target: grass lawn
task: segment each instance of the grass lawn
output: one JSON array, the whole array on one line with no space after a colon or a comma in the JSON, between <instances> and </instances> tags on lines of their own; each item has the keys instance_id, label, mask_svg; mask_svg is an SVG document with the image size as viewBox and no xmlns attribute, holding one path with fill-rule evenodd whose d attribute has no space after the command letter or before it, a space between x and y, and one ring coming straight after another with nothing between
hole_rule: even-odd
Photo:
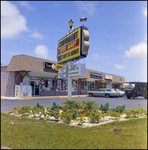
<instances>
[{"instance_id":1,"label":"grass lawn","mask_svg":"<svg viewBox=\"0 0 148 150\"><path fill-rule=\"evenodd\" d=\"M147 149L147 118L131 119L127 121L119 122L114 122L107 124L90 128L89 127L85 128L71 126L64 124L53 123L41 120L32 119L26 118L21 118L14 116L12 116L8 113L1 113L1 145L4 146L9 147L13 149Z\"/></svg>"}]
</instances>

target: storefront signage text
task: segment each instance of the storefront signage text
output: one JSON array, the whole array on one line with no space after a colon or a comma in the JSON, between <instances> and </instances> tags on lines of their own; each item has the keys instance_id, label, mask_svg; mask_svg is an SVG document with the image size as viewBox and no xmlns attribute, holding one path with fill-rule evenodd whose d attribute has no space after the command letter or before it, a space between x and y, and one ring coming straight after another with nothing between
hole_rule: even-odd
<instances>
[{"instance_id":1,"label":"storefront signage text","mask_svg":"<svg viewBox=\"0 0 148 150\"><path fill-rule=\"evenodd\" d=\"M44 62L44 69L55 70L55 64L54 63Z\"/></svg>"},{"instance_id":2,"label":"storefront signage text","mask_svg":"<svg viewBox=\"0 0 148 150\"><path fill-rule=\"evenodd\" d=\"M67 78L68 76L68 67L63 67L65 68L59 68L58 73L58 78Z\"/></svg>"},{"instance_id":3,"label":"storefront signage text","mask_svg":"<svg viewBox=\"0 0 148 150\"><path fill-rule=\"evenodd\" d=\"M39 77L35 77L31 76L30 79L31 80L39 80L41 78Z\"/></svg>"},{"instance_id":4,"label":"storefront signage text","mask_svg":"<svg viewBox=\"0 0 148 150\"><path fill-rule=\"evenodd\" d=\"M75 30L60 40L58 41L57 54L57 59L59 64L62 63L64 63L70 60L72 60L76 58L82 58L86 57L86 55L82 55L82 51L81 53L82 47L82 27L79 27L79 28Z\"/></svg>"},{"instance_id":5,"label":"storefront signage text","mask_svg":"<svg viewBox=\"0 0 148 150\"><path fill-rule=\"evenodd\" d=\"M103 77L103 74L94 72L90 72L90 77L101 78Z\"/></svg>"},{"instance_id":6,"label":"storefront signage text","mask_svg":"<svg viewBox=\"0 0 148 150\"><path fill-rule=\"evenodd\" d=\"M85 64L75 64L77 65L73 65L68 68L68 75L71 76L85 76Z\"/></svg>"},{"instance_id":7,"label":"storefront signage text","mask_svg":"<svg viewBox=\"0 0 148 150\"><path fill-rule=\"evenodd\" d=\"M112 76L110 75L104 75L105 79L112 80Z\"/></svg>"}]
</instances>

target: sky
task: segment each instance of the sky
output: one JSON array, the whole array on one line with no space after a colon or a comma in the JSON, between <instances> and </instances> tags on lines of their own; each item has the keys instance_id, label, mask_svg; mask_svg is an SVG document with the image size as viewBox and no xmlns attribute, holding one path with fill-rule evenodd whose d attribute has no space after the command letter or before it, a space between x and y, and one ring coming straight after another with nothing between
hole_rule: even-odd
<instances>
[{"instance_id":1,"label":"sky","mask_svg":"<svg viewBox=\"0 0 148 150\"><path fill-rule=\"evenodd\" d=\"M86 64L86 68L124 77L126 82L134 81L147 82L147 1L1 1L1 63L4 65L8 65L13 56L23 54L46 59L57 62L57 45L59 40L65 36L69 29L69 22L72 18L74 28L82 26L82 22L80 22L80 17L88 17L88 20L83 23L88 29L90 37L89 40L89 50L86 58L79 61Z\"/></svg>"}]
</instances>

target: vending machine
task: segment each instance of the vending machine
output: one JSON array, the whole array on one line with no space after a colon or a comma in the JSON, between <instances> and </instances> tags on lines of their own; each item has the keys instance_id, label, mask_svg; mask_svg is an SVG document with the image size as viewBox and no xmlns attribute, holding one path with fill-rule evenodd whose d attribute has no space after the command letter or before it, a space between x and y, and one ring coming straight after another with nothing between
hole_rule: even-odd
<instances>
[{"instance_id":1,"label":"vending machine","mask_svg":"<svg viewBox=\"0 0 148 150\"><path fill-rule=\"evenodd\" d=\"M15 97L21 98L26 97L32 97L32 89L30 88L33 88L29 85L22 84L18 85L15 85Z\"/></svg>"}]
</instances>

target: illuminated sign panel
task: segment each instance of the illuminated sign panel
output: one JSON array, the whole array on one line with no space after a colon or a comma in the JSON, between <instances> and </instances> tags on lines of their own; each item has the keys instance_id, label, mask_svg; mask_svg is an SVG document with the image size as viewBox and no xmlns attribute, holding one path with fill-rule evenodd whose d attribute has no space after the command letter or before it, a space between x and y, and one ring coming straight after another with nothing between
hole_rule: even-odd
<instances>
[{"instance_id":1,"label":"illuminated sign panel","mask_svg":"<svg viewBox=\"0 0 148 150\"><path fill-rule=\"evenodd\" d=\"M92 72L90 72L90 77L101 78L104 76L100 73Z\"/></svg>"},{"instance_id":2,"label":"illuminated sign panel","mask_svg":"<svg viewBox=\"0 0 148 150\"><path fill-rule=\"evenodd\" d=\"M44 69L49 70L53 70L58 71L59 68L67 67L62 65L46 62L44 62Z\"/></svg>"},{"instance_id":3,"label":"illuminated sign panel","mask_svg":"<svg viewBox=\"0 0 148 150\"><path fill-rule=\"evenodd\" d=\"M79 28L75 30L60 40L58 42L57 52L57 56L58 64L68 62L66 61L72 60L76 58L83 58L87 56L85 55L83 55L81 51L82 47L82 29L84 28L80 27Z\"/></svg>"},{"instance_id":4,"label":"illuminated sign panel","mask_svg":"<svg viewBox=\"0 0 148 150\"><path fill-rule=\"evenodd\" d=\"M105 79L112 80L113 77L110 75L105 75L107 74L104 75Z\"/></svg>"}]
</instances>

